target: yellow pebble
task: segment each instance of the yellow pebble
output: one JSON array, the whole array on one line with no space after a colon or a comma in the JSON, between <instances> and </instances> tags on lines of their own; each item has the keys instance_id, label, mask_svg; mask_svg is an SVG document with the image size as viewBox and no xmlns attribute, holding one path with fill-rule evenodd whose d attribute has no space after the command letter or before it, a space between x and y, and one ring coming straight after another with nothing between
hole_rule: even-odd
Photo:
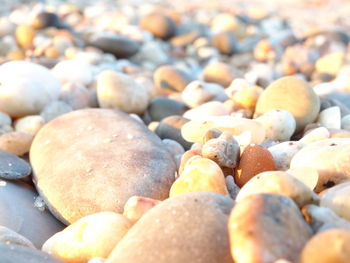
<instances>
[{"instance_id":1,"label":"yellow pebble","mask_svg":"<svg viewBox=\"0 0 350 263\"><path fill-rule=\"evenodd\" d=\"M13 60L24 60L25 58L25 52L23 50L19 49L17 50L12 51L7 54L8 59Z\"/></svg>"},{"instance_id":2,"label":"yellow pebble","mask_svg":"<svg viewBox=\"0 0 350 263\"><path fill-rule=\"evenodd\" d=\"M209 159L197 156L186 164L183 172L179 178L174 182L170 190L170 197L180 194L190 192L204 191L208 192L212 192L221 194L228 195L228 191L226 187L225 178L223 173L220 167L213 161Z\"/></svg>"},{"instance_id":3,"label":"yellow pebble","mask_svg":"<svg viewBox=\"0 0 350 263\"><path fill-rule=\"evenodd\" d=\"M33 46L33 42L35 35L35 29L32 28L32 27L24 25L23 25L16 27L16 39L18 44L22 47L26 49L34 47Z\"/></svg>"},{"instance_id":4,"label":"yellow pebble","mask_svg":"<svg viewBox=\"0 0 350 263\"><path fill-rule=\"evenodd\" d=\"M318 72L331 74L332 75L337 75L337 74L344 62L345 53L333 53L331 54L329 54L322 57L316 61L316 69Z\"/></svg>"},{"instance_id":5,"label":"yellow pebble","mask_svg":"<svg viewBox=\"0 0 350 263\"><path fill-rule=\"evenodd\" d=\"M261 87L255 86L251 86L244 88L234 93L232 98L234 102L238 104L244 108L250 109L254 109L256 105L257 101L263 90Z\"/></svg>"},{"instance_id":6,"label":"yellow pebble","mask_svg":"<svg viewBox=\"0 0 350 263\"><path fill-rule=\"evenodd\" d=\"M51 59L55 59L60 57L60 52L57 48L53 47L50 47L45 50L45 55L46 57Z\"/></svg>"}]
</instances>

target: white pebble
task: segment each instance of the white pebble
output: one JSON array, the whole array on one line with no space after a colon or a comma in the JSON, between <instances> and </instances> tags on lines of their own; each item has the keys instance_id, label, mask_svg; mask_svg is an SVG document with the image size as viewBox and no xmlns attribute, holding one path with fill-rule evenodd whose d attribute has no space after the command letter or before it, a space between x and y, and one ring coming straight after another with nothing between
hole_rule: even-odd
<instances>
[{"instance_id":1,"label":"white pebble","mask_svg":"<svg viewBox=\"0 0 350 263\"><path fill-rule=\"evenodd\" d=\"M302 137L299 141L305 144L310 144L310 143L326 139L330 137L330 133L328 129L324 127L321 127L314 129Z\"/></svg>"},{"instance_id":2,"label":"white pebble","mask_svg":"<svg viewBox=\"0 0 350 263\"><path fill-rule=\"evenodd\" d=\"M304 144L302 142L296 141L286 141L270 147L268 149L272 155L275 162L276 169L279 170L285 171L289 169L290 165L290 163L294 155L303 148Z\"/></svg>"},{"instance_id":3,"label":"white pebble","mask_svg":"<svg viewBox=\"0 0 350 263\"><path fill-rule=\"evenodd\" d=\"M323 126L327 128L341 129L341 112L339 107L338 106L334 106L326 109L319 113L318 122L319 123Z\"/></svg>"},{"instance_id":4,"label":"white pebble","mask_svg":"<svg viewBox=\"0 0 350 263\"><path fill-rule=\"evenodd\" d=\"M31 115L33 116L28 116L18 119L15 124L15 131L28 133L33 135L34 136L41 128L45 123L45 121L43 117L39 115Z\"/></svg>"}]
</instances>

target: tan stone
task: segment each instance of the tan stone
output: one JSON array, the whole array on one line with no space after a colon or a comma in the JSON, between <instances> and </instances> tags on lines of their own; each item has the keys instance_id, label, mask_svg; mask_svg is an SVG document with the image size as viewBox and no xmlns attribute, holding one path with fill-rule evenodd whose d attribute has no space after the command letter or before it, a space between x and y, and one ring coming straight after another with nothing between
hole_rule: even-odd
<instances>
[{"instance_id":1,"label":"tan stone","mask_svg":"<svg viewBox=\"0 0 350 263\"><path fill-rule=\"evenodd\" d=\"M149 198L138 196L134 196L130 198L129 198L124 207L124 210L123 215L130 220L133 224L137 222L142 216L152 208L160 203L161 203L161 201Z\"/></svg>"},{"instance_id":2,"label":"tan stone","mask_svg":"<svg viewBox=\"0 0 350 263\"><path fill-rule=\"evenodd\" d=\"M285 259L293 262L297 262L300 253L304 245L312 235L312 230L304 220L298 208L290 198L281 195L273 194L256 194L245 198L236 204L231 213L228 226L229 230L231 249L231 253L235 263L242 263L274 262L279 259Z\"/></svg>"},{"instance_id":3,"label":"tan stone","mask_svg":"<svg viewBox=\"0 0 350 263\"><path fill-rule=\"evenodd\" d=\"M21 156L29 152L34 136L28 133L20 132L14 131L16 132L12 132L6 133L0 136L0 149L7 152L14 154L18 156Z\"/></svg>"},{"instance_id":4,"label":"tan stone","mask_svg":"<svg viewBox=\"0 0 350 263\"><path fill-rule=\"evenodd\" d=\"M125 217L123 215L111 212L101 212L84 217L67 227L62 231L57 233L48 240L46 242L43 246L43 251L47 252L68 263L85 263L90 259L94 257L101 257L106 258L117 244L127 232L132 225L130 221Z\"/></svg>"}]
</instances>

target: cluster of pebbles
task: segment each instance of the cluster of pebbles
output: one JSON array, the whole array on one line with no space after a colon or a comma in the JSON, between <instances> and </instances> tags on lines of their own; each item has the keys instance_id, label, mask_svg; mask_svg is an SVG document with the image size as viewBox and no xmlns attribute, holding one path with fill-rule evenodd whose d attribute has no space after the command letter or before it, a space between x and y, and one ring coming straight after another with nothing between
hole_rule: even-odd
<instances>
[{"instance_id":1,"label":"cluster of pebbles","mask_svg":"<svg viewBox=\"0 0 350 263\"><path fill-rule=\"evenodd\" d=\"M65 3L58 5L28 4L18 7L0 18L0 263L44 262L53 263L216 263L324 263L344 263L350 260L350 35L345 28L319 29L305 25L303 34L298 33L287 20L257 7L223 9L217 8L177 10L166 5L157 5L102 1L89 6Z\"/></svg>"}]
</instances>

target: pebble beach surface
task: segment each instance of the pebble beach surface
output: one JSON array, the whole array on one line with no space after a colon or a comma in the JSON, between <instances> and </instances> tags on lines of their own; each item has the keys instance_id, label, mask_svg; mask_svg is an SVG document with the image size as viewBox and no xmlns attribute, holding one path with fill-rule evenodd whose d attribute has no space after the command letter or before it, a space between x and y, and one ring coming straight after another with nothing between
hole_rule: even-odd
<instances>
[{"instance_id":1,"label":"pebble beach surface","mask_svg":"<svg viewBox=\"0 0 350 263\"><path fill-rule=\"evenodd\" d=\"M3 0L0 16L0 263L316 263L350 263L350 23L348 15L350 4L345 1L308 0L264 1L182 1L171 3L167 1L42 1ZM325 18L315 22L315 17L321 15Z\"/></svg>"}]
</instances>

